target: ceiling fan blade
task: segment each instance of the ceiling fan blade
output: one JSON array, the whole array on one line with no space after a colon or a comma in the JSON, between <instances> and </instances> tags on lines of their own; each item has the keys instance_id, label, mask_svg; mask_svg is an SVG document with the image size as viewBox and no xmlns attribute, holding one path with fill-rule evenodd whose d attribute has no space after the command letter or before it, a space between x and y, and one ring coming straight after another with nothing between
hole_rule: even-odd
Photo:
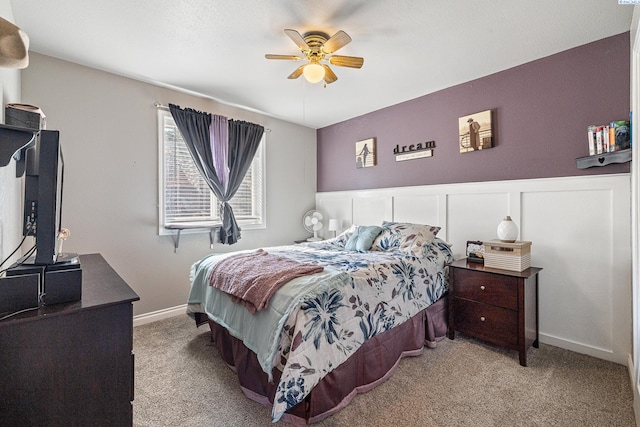
<instances>
[{"instance_id":1,"label":"ceiling fan blade","mask_svg":"<svg viewBox=\"0 0 640 427\"><path fill-rule=\"evenodd\" d=\"M291 29L285 29L284 31L291 39L302 51L310 49L309 48L309 47L302 36L298 31Z\"/></svg>"},{"instance_id":2,"label":"ceiling fan blade","mask_svg":"<svg viewBox=\"0 0 640 427\"><path fill-rule=\"evenodd\" d=\"M293 72L288 76L288 79L295 79L299 77L302 75L304 68L306 64L303 65L299 67Z\"/></svg>"},{"instance_id":3,"label":"ceiling fan blade","mask_svg":"<svg viewBox=\"0 0 640 427\"><path fill-rule=\"evenodd\" d=\"M329 62L334 65L355 68L361 68L364 62L364 58L360 57L346 56L334 55L329 58Z\"/></svg>"},{"instance_id":4,"label":"ceiling fan blade","mask_svg":"<svg viewBox=\"0 0 640 427\"><path fill-rule=\"evenodd\" d=\"M327 54L331 54L352 41L351 37L346 33L344 31L340 30L324 43L322 50Z\"/></svg>"},{"instance_id":5,"label":"ceiling fan blade","mask_svg":"<svg viewBox=\"0 0 640 427\"><path fill-rule=\"evenodd\" d=\"M303 59L301 57L293 55L287 55L269 54L265 54L265 58L267 59L286 60L293 60L295 61Z\"/></svg>"},{"instance_id":6,"label":"ceiling fan blade","mask_svg":"<svg viewBox=\"0 0 640 427\"><path fill-rule=\"evenodd\" d=\"M338 78L328 65L324 64L322 64L325 70L325 74L324 81L328 84L335 82Z\"/></svg>"}]
</instances>

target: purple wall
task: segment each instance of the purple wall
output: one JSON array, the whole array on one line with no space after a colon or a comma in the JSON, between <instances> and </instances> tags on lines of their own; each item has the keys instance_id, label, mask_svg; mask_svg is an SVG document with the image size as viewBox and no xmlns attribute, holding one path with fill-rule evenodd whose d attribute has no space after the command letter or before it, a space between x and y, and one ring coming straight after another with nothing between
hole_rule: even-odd
<instances>
[{"instance_id":1,"label":"purple wall","mask_svg":"<svg viewBox=\"0 0 640 427\"><path fill-rule=\"evenodd\" d=\"M589 124L605 124L614 120L628 120L630 107L630 40L627 32L557 54L333 125L317 130L318 167L317 188L319 192L432 184L555 177L630 172L630 163L618 164L581 170L576 168L576 158L588 155L586 131ZM492 110L494 145L491 149L461 154L458 145L458 118L484 110ZM424 142L435 140L434 157L397 162L393 154L394 147ZM377 166L359 169L355 168L355 142L375 136L377 147Z\"/></svg>"}]
</instances>

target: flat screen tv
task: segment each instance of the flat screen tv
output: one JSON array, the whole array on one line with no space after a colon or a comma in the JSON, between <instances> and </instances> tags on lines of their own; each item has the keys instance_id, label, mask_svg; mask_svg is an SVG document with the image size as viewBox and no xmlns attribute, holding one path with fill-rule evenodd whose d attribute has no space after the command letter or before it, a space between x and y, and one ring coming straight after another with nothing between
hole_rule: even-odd
<instances>
[{"instance_id":1,"label":"flat screen tv","mask_svg":"<svg viewBox=\"0 0 640 427\"><path fill-rule=\"evenodd\" d=\"M64 165L58 131L48 130L36 130L13 126L0 124L0 167L5 166L22 151L26 158L23 227L23 236L34 236L36 241L36 256L27 260L24 264L52 265L58 261L58 257L56 243L58 234L61 228L62 212L62 197Z\"/></svg>"},{"instance_id":2,"label":"flat screen tv","mask_svg":"<svg viewBox=\"0 0 640 427\"><path fill-rule=\"evenodd\" d=\"M58 258L56 241L61 228L62 212L62 199L64 164L59 138L59 132L51 130L42 130L37 134L35 146L27 150L23 226L23 235L36 236L36 253L34 263L40 265L46 265L55 264Z\"/></svg>"}]
</instances>

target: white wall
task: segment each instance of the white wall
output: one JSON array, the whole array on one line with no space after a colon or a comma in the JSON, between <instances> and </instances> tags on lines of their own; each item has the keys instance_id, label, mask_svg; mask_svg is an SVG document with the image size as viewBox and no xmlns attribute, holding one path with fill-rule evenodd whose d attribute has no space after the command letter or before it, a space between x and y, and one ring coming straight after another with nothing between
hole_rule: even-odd
<instances>
[{"instance_id":1,"label":"white wall","mask_svg":"<svg viewBox=\"0 0 640 427\"><path fill-rule=\"evenodd\" d=\"M639 248L640 234L640 169L638 145L640 141L638 134L640 127L637 120L633 120L631 124L632 128L632 165L631 169L632 177L632 192L631 196L632 202L632 256L633 262L632 269L633 353L629 363L630 376L634 394L634 408L636 419L636 424L640 425L640 314L640 252ZM634 6L634 11L630 33L631 57L631 111L639 112L640 107L640 43L638 27L640 20L640 8Z\"/></svg>"},{"instance_id":2,"label":"white wall","mask_svg":"<svg viewBox=\"0 0 640 427\"><path fill-rule=\"evenodd\" d=\"M302 213L315 206L316 176L316 134L315 130L222 104L212 100L145 83L37 54L32 54L30 67L22 73L22 102L40 106L47 116L47 128L59 130L65 161L65 175L63 225L72 231L64 247L65 252L100 253L142 298L133 305L136 316L185 304L190 284L188 278L191 264L210 252L208 234L182 234L178 253L174 253L172 236L158 236L158 178L157 111L154 102L166 105L170 103L261 124L272 131L266 134L266 230L245 230L238 244L231 246L217 244L213 251L219 252L291 243L307 234L301 226Z\"/></svg>"},{"instance_id":3,"label":"white wall","mask_svg":"<svg viewBox=\"0 0 640 427\"><path fill-rule=\"evenodd\" d=\"M15 179L15 161L11 161L7 166L0 168L0 260L4 260L19 244L21 237L21 179ZM20 70L0 68L0 98L3 102L0 106L0 122L4 123L4 106L8 103L20 102ZM9 0L0 0L0 16L9 21L14 22L11 4ZM7 262L3 268L11 264L20 254L16 254L13 259Z\"/></svg>"},{"instance_id":4,"label":"white wall","mask_svg":"<svg viewBox=\"0 0 640 427\"><path fill-rule=\"evenodd\" d=\"M317 207L342 221L344 229L352 223L360 225L378 224L384 219L442 226L438 236L452 243L456 259L465 257L466 240L495 240L497 225L504 216L510 215L520 229L519 240L532 241L532 265L543 268L539 278L539 319L540 341L546 343L626 365L631 353L631 263L630 174L611 175L423 186L354 191L317 193L316 198Z\"/></svg>"}]
</instances>

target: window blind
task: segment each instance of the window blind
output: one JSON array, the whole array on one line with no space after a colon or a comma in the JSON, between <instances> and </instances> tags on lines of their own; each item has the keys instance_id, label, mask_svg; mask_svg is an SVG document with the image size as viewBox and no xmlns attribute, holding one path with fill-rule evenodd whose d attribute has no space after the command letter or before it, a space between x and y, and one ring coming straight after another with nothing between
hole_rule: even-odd
<instances>
[{"instance_id":1,"label":"window blind","mask_svg":"<svg viewBox=\"0 0 640 427\"><path fill-rule=\"evenodd\" d=\"M162 176L160 193L162 198L160 217L161 227L172 224L203 225L209 226L221 224L218 201L194 164L188 149L170 113L165 111L160 111L161 127L161 172ZM265 135L259 147L241 185L230 202L239 225L261 225L263 220L263 193L264 155Z\"/></svg>"}]
</instances>

